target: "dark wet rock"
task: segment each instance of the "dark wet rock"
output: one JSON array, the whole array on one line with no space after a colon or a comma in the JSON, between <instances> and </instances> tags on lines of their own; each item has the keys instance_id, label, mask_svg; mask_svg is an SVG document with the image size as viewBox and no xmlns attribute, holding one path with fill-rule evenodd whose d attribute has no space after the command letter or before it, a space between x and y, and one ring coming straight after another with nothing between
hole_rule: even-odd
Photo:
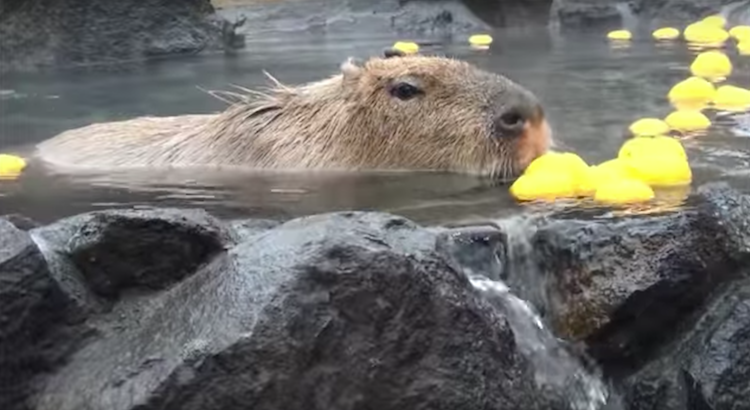
<instances>
[{"instance_id":1,"label":"dark wet rock","mask_svg":"<svg viewBox=\"0 0 750 410\"><path fill-rule=\"evenodd\" d=\"M434 248L440 230L423 229L403 218L387 214L354 212L320 215L291 220L244 241L172 287L156 293L124 297L109 314L102 315L95 321L101 336L77 352L68 363L37 383L38 391L33 401L34 410L215 409L239 408L304 410L335 409L563 409L559 404L551 404L536 386L528 361L519 354L513 334L502 312L485 301L471 286L466 277L452 268Z\"/></svg>"},{"instance_id":2,"label":"dark wet rock","mask_svg":"<svg viewBox=\"0 0 750 410\"><path fill-rule=\"evenodd\" d=\"M266 219L249 219L245 220L235 220L228 223L237 234L241 241L245 241L253 237L276 227L282 223L282 221Z\"/></svg>"},{"instance_id":3,"label":"dark wet rock","mask_svg":"<svg viewBox=\"0 0 750 410\"><path fill-rule=\"evenodd\" d=\"M0 53L3 57L0 64L0 71L36 69L42 67L102 63L141 59L159 55L195 53L207 48L222 48L222 30L226 29L223 19L216 16L209 0L118 0L104 5L92 0L0 0Z\"/></svg>"},{"instance_id":4,"label":"dark wet rock","mask_svg":"<svg viewBox=\"0 0 750 410\"><path fill-rule=\"evenodd\" d=\"M95 294L106 299L116 300L123 291L130 289L158 290L169 286L183 279L235 243L237 234L203 210L182 210L165 208L141 210L115 210L91 212L65 219L42 229L42 236L59 245L57 249L64 253Z\"/></svg>"},{"instance_id":5,"label":"dark wet rock","mask_svg":"<svg viewBox=\"0 0 750 410\"><path fill-rule=\"evenodd\" d=\"M462 0L471 11L493 27L530 26L528 25L541 26L547 25L553 0L517 0L513 1L505 0Z\"/></svg>"},{"instance_id":6,"label":"dark wet rock","mask_svg":"<svg viewBox=\"0 0 750 410\"><path fill-rule=\"evenodd\" d=\"M16 228L10 221L0 218L0 370L0 409L25 409L25 398L30 394L30 382L36 375L59 367L83 335L74 325L81 322L85 317L70 297L64 292L48 269L44 257L27 233Z\"/></svg>"},{"instance_id":7,"label":"dark wet rock","mask_svg":"<svg viewBox=\"0 0 750 410\"><path fill-rule=\"evenodd\" d=\"M441 37L486 30L496 27L547 25L551 0L388 0L375 2L366 0L313 0L302 2L283 1L277 2L265 2L254 0L232 2L233 6L220 9L220 14L232 20L244 15L248 21L241 30L251 36L261 36L269 30L292 31L310 30L315 31L338 32L379 33L388 32L400 35L413 35L429 37Z\"/></svg>"},{"instance_id":8,"label":"dark wet rock","mask_svg":"<svg viewBox=\"0 0 750 410\"><path fill-rule=\"evenodd\" d=\"M659 359L653 361L628 380L626 389L630 410L684 410L750 410L750 321L750 280L745 279L728 285L718 293L694 326L673 343L665 347Z\"/></svg>"},{"instance_id":9,"label":"dark wet rock","mask_svg":"<svg viewBox=\"0 0 750 410\"><path fill-rule=\"evenodd\" d=\"M20 214L8 214L6 215L0 215L0 219L4 219L9 222L13 224L16 228L24 231L28 231L42 225L32 219Z\"/></svg>"},{"instance_id":10,"label":"dark wet rock","mask_svg":"<svg viewBox=\"0 0 750 410\"><path fill-rule=\"evenodd\" d=\"M554 0L550 19L564 28L582 29L586 28L607 29L618 28L624 25L634 23L642 23L653 27L667 25L683 26L706 16L725 12L730 22L745 24L747 21L743 16L749 3L743 0L604 0ZM632 16L634 21L623 21Z\"/></svg>"},{"instance_id":11,"label":"dark wet rock","mask_svg":"<svg viewBox=\"0 0 750 410\"><path fill-rule=\"evenodd\" d=\"M734 277L748 256L750 208L749 200L723 183L702 187L691 205L682 211L662 215L619 217L615 220L601 219L550 218L539 225L531 241L548 300L550 319L560 334L570 339L586 342L592 355L602 363L612 366L636 366L675 329L681 320L693 313L720 284ZM517 275L530 274L518 271Z\"/></svg>"},{"instance_id":12,"label":"dark wet rock","mask_svg":"<svg viewBox=\"0 0 750 410\"><path fill-rule=\"evenodd\" d=\"M550 10L550 22L564 29L570 28L579 29L598 29L619 28L622 24L622 16L620 12L617 8L617 1L597 0L554 0Z\"/></svg>"}]
</instances>

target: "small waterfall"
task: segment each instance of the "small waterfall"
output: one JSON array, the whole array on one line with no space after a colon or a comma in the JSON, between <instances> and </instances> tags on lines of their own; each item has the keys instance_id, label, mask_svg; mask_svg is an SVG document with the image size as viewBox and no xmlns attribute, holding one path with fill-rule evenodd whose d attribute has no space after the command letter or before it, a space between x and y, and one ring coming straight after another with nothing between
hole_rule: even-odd
<instances>
[{"instance_id":1,"label":"small waterfall","mask_svg":"<svg viewBox=\"0 0 750 410\"><path fill-rule=\"evenodd\" d=\"M479 272L465 271L472 285L491 303L504 313L509 324L514 333L519 350L534 366L537 383L543 388L548 387L559 393L563 394L573 410L602 410L611 406L618 407L611 399L608 387L598 376L587 371L577 358L567 351L562 343L544 324L539 314L532 304L513 294L509 286L504 282L490 279ZM533 266L530 253L531 245L528 240L533 230L532 221L515 219L495 222L506 232L508 240L508 269L513 276L523 276L527 287L523 293L534 299L546 304L541 277Z\"/></svg>"},{"instance_id":2,"label":"small waterfall","mask_svg":"<svg viewBox=\"0 0 750 410\"><path fill-rule=\"evenodd\" d=\"M620 15L622 22L623 29L624 28L632 31L636 29L638 25L638 19L634 14L629 4L625 2L620 2L615 4L616 9Z\"/></svg>"}]
</instances>

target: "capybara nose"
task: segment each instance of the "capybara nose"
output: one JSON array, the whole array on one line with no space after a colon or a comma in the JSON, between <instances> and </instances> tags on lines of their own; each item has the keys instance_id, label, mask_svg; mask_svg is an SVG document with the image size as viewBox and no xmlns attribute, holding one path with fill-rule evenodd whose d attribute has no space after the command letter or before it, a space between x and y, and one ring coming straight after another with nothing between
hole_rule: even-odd
<instances>
[{"instance_id":1,"label":"capybara nose","mask_svg":"<svg viewBox=\"0 0 750 410\"><path fill-rule=\"evenodd\" d=\"M494 127L495 125L496 136L501 137L516 137L522 134L528 120L527 116L518 108L509 108L496 117Z\"/></svg>"}]
</instances>

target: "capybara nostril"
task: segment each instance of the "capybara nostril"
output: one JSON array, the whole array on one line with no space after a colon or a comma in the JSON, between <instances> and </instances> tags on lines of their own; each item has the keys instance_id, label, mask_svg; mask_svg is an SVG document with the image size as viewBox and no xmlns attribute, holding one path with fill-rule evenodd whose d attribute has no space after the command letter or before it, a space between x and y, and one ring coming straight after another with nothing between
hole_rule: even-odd
<instances>
[{"instance_id":1,"label":"capybara nostril","mask_svg":"<svg viewBox=\"0 0 750 410\"><path fill-rule=\"evenodd\" d=\"M506 137L516 137L522 134L526 126L527 118L518 108L511 108L502 113L495 121L496 135L501 138Z\"/></svg>"}]
</instances>

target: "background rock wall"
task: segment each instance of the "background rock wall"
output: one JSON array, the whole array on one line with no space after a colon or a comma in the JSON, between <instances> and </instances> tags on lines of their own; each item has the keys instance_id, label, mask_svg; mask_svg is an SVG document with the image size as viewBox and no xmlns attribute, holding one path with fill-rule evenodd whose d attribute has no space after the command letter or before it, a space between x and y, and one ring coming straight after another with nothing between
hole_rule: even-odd
<instances>
[{"instance_id":1,"label":"background rock wall","mask_svg":"<svg viewBox=\"0 0 750 410\"><path fill-rule=\"evenodd\" d=\"M21 69L31 69L44 66L58 66L139 59L161 55L180 53L192 53L220 44L221 34L220 22L211 18L215 10L208 0L0 0L0 72Z\"/></svg>"}]
</instances>

